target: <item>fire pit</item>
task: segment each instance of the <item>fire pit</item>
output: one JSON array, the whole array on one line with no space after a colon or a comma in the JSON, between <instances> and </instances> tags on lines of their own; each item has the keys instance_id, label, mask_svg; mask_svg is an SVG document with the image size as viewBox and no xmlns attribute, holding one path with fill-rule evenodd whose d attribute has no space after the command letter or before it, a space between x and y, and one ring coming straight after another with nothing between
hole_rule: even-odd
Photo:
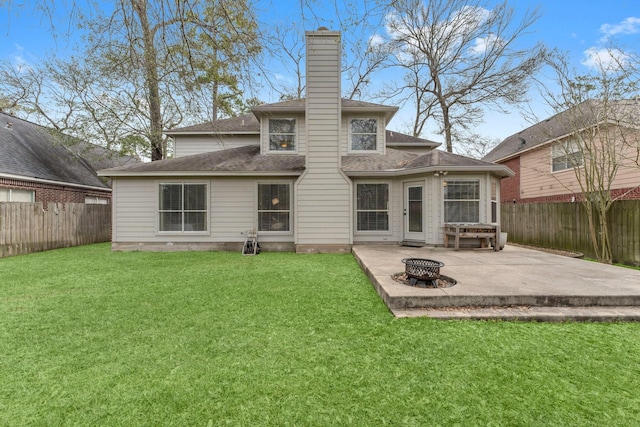
<instances>
[{"instance_id":1,"label":"fire pit","mask_svg":"<svg viewBox=\"0 0 640 427\"><path fill-rule=\"evenodd\" d=\"M416 286L420 282L424 283L425 288L428 284L433 287L437 287L437 281L440 277L440 268L444 267L444 263L434 260L419 258L406 258L401 260L405 265L405 273L410 282L410 286Z\"/></svg>"}]
</instances>

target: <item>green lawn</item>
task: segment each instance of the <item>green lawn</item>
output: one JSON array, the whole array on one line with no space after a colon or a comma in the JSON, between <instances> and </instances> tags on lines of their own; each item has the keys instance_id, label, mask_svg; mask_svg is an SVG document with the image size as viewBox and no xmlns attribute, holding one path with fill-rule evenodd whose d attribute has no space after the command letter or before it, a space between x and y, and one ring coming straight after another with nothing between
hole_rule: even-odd
<instances>
[{"instance_id":1,"label":"green lawn","mask_svg":"<svg viewBox=\"0 0 640 427\"><path fill-rule=\"evenodd\" d=\"M103 244L0 259L0 425L149 426L266 425L289 426L455 426L623 426L638 425L640 418L640 325L635 323L574 323L558 324L394 319L350 255L302 255L271 253L246 258L237 253L113 253Z\"/></svg>"}]
</instances>

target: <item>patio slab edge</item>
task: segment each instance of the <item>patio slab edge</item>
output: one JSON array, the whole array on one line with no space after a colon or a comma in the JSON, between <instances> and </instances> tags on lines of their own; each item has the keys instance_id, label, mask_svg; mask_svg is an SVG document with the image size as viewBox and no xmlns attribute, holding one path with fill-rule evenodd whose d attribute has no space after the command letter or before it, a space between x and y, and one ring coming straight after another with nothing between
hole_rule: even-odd
<instances>
[{"instance_id":1,"label":"patio slab edge","mask_svg":"<svg viewBox=\"0 0 640 427\"><path fill-rule=\"evenodd\" d=\"M640 321L640 307L609 307L592 307L482 307L450 309L445 310L433 309L409 309L391 310L394 315L399 318L422 317L444 320L493 320L539 322L603 322Z\"/></svg>"},{"instance_id":2,"label":"patio slab edge","mask_svg":"<svg viewBox=\"0 0 640 427\"><path fill-rule=\"evenodd\" d=\"M353 250L354 257L382 300L396 317L428 317L440 319L514 320L559 322L564 321L640 321L640 293L635 287L623 289L603 289L591 286L577 291L569 286L568 292L562 292L560 288L550 292L545 286L531 286L528 292L523 292L522 286L502 286L503 293L488 292L484 287L473 286L463 289L450 288L428 289L416 288L400 284L392 279L388 260L405 255L404 249L394 255L392 247L386 247L383 254L367 251Z\"/></svg>"}]
</instances>

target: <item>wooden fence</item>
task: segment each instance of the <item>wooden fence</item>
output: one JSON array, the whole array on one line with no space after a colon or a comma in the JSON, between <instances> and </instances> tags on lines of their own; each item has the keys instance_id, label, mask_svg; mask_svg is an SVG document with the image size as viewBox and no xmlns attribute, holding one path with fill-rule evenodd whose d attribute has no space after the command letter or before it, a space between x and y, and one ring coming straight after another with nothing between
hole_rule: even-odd
<instances>
[{"instance_id":1,"label":"wooden fence","mask_svg":"<svg viewBox=\"0 0 640 427\"><path fill-rule=\"evenodd\" d=\"M533 203L529 204L501 204L501 230L508 233L508 241L536 246L581 252L590 257L595 257L589 232L588 221L585 208L581 203ZM640 200L615 201L608 214L612 253L614 261L634 265L640 265Z\"/></svg>"},{"instance_id":2,"label":"wooden fence","mask_svg":"<svg viewBox=\"0 0 640 427\"><path fill-rule=\"evenodd\" d=\"M86 204L74 203L10 203L2 202L0 206L0 258L9 256L25 254L53 249L110 241L111 237L111 205Z\"/></svg>"}]
</instances>

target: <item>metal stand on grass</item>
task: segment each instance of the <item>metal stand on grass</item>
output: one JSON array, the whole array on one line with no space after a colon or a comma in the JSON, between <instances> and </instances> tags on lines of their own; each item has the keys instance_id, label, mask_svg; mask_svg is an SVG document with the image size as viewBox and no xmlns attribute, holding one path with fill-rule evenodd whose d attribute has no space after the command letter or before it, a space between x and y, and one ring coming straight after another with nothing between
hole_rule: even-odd
<instances>
[{"instance_id":1,"label":"metal stand on grass","mask_svg":"<svg viewBox=\"0 0 640 427\"><path fill-rule=\"evenodd\" d=\"M259 245L257 241L257 230L254 228L245 232L245 241L243 245L242 252L243 255L255 255L259 253L260 249Z\"/></svg>"}]
</instances>

